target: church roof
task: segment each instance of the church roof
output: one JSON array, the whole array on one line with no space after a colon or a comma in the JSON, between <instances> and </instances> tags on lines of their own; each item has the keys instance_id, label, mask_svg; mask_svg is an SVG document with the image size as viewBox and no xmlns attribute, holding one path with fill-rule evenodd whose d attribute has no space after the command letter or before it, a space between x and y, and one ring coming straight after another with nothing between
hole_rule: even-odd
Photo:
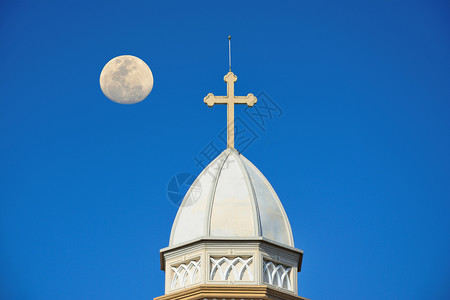
<instances>
[{"instance_id":1,"label":"church roof","mask_svg":"<svg viewBox=\"0 0 450 300\"><path fill-rule=\"evenodd\" d=\"M173 224L170 240L169 247L177 246L201 238L219 238L230 239L263 238L287 246L294 247L292 233L288 218L277 195L268 181L260 171L248 160L241 154L233 148L229 148L224 151L204 169L192 185L185 196Z\"/></svg>"}]
</instances>

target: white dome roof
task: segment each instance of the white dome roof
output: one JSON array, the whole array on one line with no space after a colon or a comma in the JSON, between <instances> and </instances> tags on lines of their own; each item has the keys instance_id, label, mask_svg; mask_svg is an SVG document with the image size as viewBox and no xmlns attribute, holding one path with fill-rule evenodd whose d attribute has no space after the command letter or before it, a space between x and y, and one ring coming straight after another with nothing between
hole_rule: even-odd
<instances>
[{"instance_id":1,"label":"white dome roof","mask_svg":"<svg viewBox=\"0 0 450 300\"><path fill-rule=\"evenodd\" d=\"M213 161L207 166L194 182L185 196L173 224L170 240L169 247L180 245L201 238L245 239L250 238L264 238L285 245L294 247L292 233L289 221L278 197L269 182L257 168L241 154L234 149L226 149Z\"/></svg>"}]
</instances>

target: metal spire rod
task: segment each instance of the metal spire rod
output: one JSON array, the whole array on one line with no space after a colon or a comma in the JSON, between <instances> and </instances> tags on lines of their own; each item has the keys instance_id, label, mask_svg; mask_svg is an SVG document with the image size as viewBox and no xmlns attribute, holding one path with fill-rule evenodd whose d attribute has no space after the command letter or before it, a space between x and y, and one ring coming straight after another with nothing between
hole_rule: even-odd
<instances>
[{"instance_id":1,"label":"metal spire rod","mask_svg":"<svg viewBox=\"0 0 450 300\"><path fill-rule=\"evenodd\" d=\"M229 71L231 71L231 35L228 36L229 44Z\"/></svg>"}]
</instances>

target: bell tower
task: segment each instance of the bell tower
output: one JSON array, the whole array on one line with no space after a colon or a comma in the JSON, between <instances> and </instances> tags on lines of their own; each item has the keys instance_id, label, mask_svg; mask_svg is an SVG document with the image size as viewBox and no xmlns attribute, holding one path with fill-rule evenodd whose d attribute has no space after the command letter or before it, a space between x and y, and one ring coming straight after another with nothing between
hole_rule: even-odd
<instances>
[{"instance_id":1,"label":"bell tower","mask_svg":"<svg viewBox=\"0 0 450 300\"><path fill-rule=\"evenodd\" d=\"M165 295L155 298L155 300L202 299L276 299L297 300L306 298L298 296L298 274L301 270L303 251L295 248L289 220L277 195L267 179L253 164L234 148L234 104L254 105L258 99L252 94L245 96L234 96L234 85L237 78L231 70L231 63L230 70L223 79L227 84L227 96L215 96L211 93L204 98L204 102L211 107L216 104L227 104L227 148L204 169L189 189L180 206L172 227L169 246L160 251L161 268L165 273Z\"/></svg>"}]
</instances>

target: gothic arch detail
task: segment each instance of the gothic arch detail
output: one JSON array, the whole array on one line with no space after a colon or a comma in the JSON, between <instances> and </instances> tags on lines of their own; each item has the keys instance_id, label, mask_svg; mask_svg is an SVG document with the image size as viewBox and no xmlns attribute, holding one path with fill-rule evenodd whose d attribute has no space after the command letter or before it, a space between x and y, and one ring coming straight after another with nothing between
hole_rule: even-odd
<instances>
[{"instance_id":1,"label":"gothic arch detail","mask_svg":"<svg viewBox=\"0 0 450 300\"><path fill-rule=\"evenodd\" d=\"M272 285L290 290L292 290L292 286L290 276L291 267L286 267L280 264L276 264L270 261L263 260L263 281L267 283Z\"/></svg>"},{"instance_id":2,"label":"gothic arch detail","mask_svg":"<svg viewBox=\"0 0 450 300\"><path fill-rule=\"evenodd\" d=\"M246 258L238 257L230 258L224 257L216 258L210 257L211 267L210 280L221 280L244 281L253 281L254 279L253 275L252 268L253 257Z\"/></svg>"},{"instance_id":3,"label":"gothic arch detail","mask_svg":"<svg viewBox=\"0 0 450 300\"><path fill-rule=\"evenodd\" d=\"M201 259L191 261L187 264L183 263L176 267L171 266L172 272L171 290L178 288L184 287L195 283L200 282L201 268L200 270L201 263Z\"/></svg>"}]
</instances>

